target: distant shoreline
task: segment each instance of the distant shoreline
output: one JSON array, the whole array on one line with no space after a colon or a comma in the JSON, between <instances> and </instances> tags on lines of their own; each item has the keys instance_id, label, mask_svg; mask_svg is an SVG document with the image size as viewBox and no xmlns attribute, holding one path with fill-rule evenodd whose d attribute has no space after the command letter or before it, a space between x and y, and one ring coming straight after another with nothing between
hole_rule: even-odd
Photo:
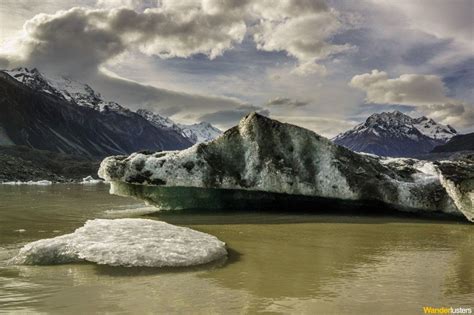
<instances>
[{"instance_id":1,"label":"distant shoreline","mask_svg":"<svg viewBox=\"0 0 474 315\"><path fill-rule=\"evenodd\" d=\"M100 164L99 160L90 160L86 158L48 151L35 149L24 146L12 145L14 146L0 146L0 183L9 182L29 182L48 181L56 183L67 183L82 182L84 178L91 176L96 179L98 178L96 174Z\"/></svg>"}]
</instances>

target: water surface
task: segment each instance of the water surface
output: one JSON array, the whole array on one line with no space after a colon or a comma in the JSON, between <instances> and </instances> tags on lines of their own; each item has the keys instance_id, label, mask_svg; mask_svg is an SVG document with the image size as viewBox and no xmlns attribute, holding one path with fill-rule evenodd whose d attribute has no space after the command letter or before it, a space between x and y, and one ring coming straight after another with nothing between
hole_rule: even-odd
<instances>
[{"instance_id":1,"label":"water surface","mask_svg":"<svg viewBox=\"0 0 474 315\"><path fill-rule=\"evenodd\" d=\"M277 208L275 212L255 213L174 213L146 214L150 209L131 199L109 195L107 185L0 186L0 311L8 312L83 313L108 312L137 313L220 313L231 314L264 312L309 314L400 313L404 312L422 314L422 306L474 306L474 226L460 221L437 221L398 217L338 216L279 213ZM87 219L129 217L138 215L196 229L216 236L228 244L229 257L226 263L178 270L171 269L123 268L100 266L88 263L50 266L12 266L5 263L25 243L70 232L83 225Z\"/></svg>"}]
</instances>

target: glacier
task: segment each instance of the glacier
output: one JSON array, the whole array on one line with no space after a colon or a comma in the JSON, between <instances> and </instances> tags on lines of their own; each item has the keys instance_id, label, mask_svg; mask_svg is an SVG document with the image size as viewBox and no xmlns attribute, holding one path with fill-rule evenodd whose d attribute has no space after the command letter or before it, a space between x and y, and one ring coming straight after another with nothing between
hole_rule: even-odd
<instances>
[{"instance_id":1,"label":"glacier","mask_svg":"<svg viewBox=\"0 0 474 315\"><path fill-rule=\"evenodd\" d=\"M72 233L49 239L39 240L28 244L21 248L18 254L9 261L13 264L42 265L73 263L85 261L113 266L136 267L182 267L205 264L217 260L225 258L227 254L225 243L211 235L183 227L175 226L164 222L146 219L96 219L87 221L84 226L77 229Z\"/></svg>"},{"instance_id":2,"label":"glacier","mask_svg":"<svg viewBox=\"0 0 474 315\"><path fill-rule=\"evenodd\" d=\"M222 209L249 207L277 209L288 208L296 211L300 205L316 211L325 207L353 208L358 209L373 208L381 212L386 209L432 215L446 215L464 217L473 222L474 161L472 157L461 161L447 161L433 162L402 158L393 159L355 153L307 129L279 122L252 112L243 118L236 127L229 129L221 136L211 142L198 144L181 151L168 151L153 153L135 153L128 156L113 156L102 160L98 175L111 183L111 193L136 197L162 209L187 209L191 208Z\"/></svg>"}]
</instances>

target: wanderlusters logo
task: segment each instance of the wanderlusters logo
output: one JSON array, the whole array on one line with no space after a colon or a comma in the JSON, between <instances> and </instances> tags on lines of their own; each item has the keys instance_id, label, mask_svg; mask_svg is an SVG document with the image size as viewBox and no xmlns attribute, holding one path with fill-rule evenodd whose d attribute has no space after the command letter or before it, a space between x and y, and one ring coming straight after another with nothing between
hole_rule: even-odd
<instances>
[{"instance_id":1,"label":"wanderlusters logo","mask_svg":"<svg viewBox=\"0 0 474 315\"><path fill-rule=\"evenodd\" d=\"M440 307L438 308L426 306L422 308L425 314L472 314L472 308L468 307L469 308L459 307L455 308L451 307Z\"/></svg>"}]
</instances>

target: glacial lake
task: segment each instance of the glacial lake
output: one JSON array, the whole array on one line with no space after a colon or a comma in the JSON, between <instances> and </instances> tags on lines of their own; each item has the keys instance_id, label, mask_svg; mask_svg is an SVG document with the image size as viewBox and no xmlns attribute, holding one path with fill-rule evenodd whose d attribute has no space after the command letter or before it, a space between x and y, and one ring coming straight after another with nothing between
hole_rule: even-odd
<instances>
[{"instance_id":1,"label":"glacial lake","mask_svg":"<svg viewBox=\"0 0 474 315\"><path fill-rule=\"evenodd\" d=\"M143 314L147 313L240 314L264 312L268 313L325 314L358 314L362 313L423 314L422 306L443 307L474 307L474 225L458 221L444 221L397 217L311 215L307 213L254 212L210 213L173 213L146 214L151 209L132 199L109 195L107 185L71 185L59 184L48 186L16 186L0 185L0 313L60 313L69 314L105 312ZM227 262L192 268L176 269L125 268L101 266L87 263L49 266L8 266L7 261L26 243L71 232L92 218L119 218L123 217L143 217L188 227L217 236L228 244L229 256Z\"/></svg>"}]
</instances>

